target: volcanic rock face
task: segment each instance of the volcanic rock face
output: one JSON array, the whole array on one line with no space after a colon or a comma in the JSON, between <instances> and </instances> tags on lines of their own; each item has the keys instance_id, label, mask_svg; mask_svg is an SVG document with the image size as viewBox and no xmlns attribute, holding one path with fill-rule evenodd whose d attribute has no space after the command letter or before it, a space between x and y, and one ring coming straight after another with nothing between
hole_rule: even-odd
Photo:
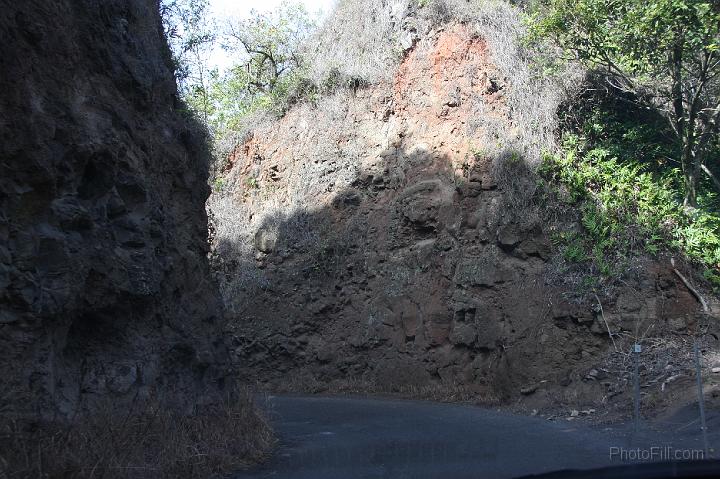
<instances>
[{"instance_id":1,"label":"volcanic rock face","mask_svg":"<svg viewBox=\"0 0 720 479\"><path fill-rule=\"evenodd\" d=\"M206 148L197 128L177 108L175 82L155 0L78 0L48 1L9 2L0 12L0 289L0 368L5 396L29 408L68 413L82 394L132 395L156 386L175 392L174 397L191 398L203 382L216 375L221 314L220 301L209 278L207 259L207 224L203 206L209 192L206 185Z\"/></svg>"},{"instance_id":2,"label":"volcanic rock face","mask_svg":"<svg viewBox=\"0 0 720 479\"><path fill-rule=\"evenodd\" d=\"M518 395L526 384L563 384L583 380L583 367L606 352L610 344L607 328L621 333L697 312L697 303L665 267L643 262L628 278L616 304L605 304L605 321L596 305L569 302L552 261L553 249L536 202L537 183L521 153L502 148L517 132L512 113L503 99L513 80L498 75L485 42L461 25L434 31L407 51L393 82L326 98L316 107L305 105L294 108L280 121L257 130L230 158L223 190L213 195L209 204L216 230L214 241L215 261L227 305L234 311L236 360L247 373L285 388L295 379L300 384L363 382L387 390L434 385L463 385L495 397ZM598 383L593 383L596 398L606 393Z\"/></svg>"}]
</instances>

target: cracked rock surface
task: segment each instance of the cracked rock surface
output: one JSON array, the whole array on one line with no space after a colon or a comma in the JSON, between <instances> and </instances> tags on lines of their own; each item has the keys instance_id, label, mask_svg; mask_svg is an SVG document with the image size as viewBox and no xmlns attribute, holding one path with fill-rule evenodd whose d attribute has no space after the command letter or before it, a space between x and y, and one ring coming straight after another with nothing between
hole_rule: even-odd
<instances>
[{"instance_id":1,"label":"cracked rock surface","mask_svg":"<svg viewBox=\"0 0 720 479\"><path fill-rule=\"evenodd\" d=\"M513 79L502 77L492 63L486 42L460 24L429 32L410 49L391 80L352 92L339 92L312 105L301 104L270 125L260 125L231 155L224 174L225 186L208 201L214 224L213 253L215 269L232 319L234 359L244 373L275 389L320 390L324 389L404 391L461 386L489 398L545 397L542 389L576 393L595 402L607 394L607 383L582 379L607 355L612 344L596 303L571 300L557 272L557 253L550 242L550 232L529 200L538 184L523 177L526 159L507 151L503 159L488 153L518 133L504 95L513 88ZM656 324L659 331L676 318L695 318L698 302L675 279L667 264L647 259L638 262L614 297L603 297L605 318L616 335L634 331L638 324Z\"/></svg>"},{"instance_id":2,"label":"cracked rock surface","mask_svg":"<svg viewBox=\"0 0 720 479\"><path fill-rule=\"evenodd\" d=\"M155 0L64 0L48 2L31 0L6 4L0 14L0 240L0 367L4 391L27 410L69 413L81 395L132 395L155 388L174 391L172 397L190 399L202 394L205 382L220 375L218 363L223 347L219 332L222 318L221 303L210 278L207 257L207 221L203 205L209 193L206 182L208 154L200 130L180 112L171 64Z\"/></svg>"}]
</instances>

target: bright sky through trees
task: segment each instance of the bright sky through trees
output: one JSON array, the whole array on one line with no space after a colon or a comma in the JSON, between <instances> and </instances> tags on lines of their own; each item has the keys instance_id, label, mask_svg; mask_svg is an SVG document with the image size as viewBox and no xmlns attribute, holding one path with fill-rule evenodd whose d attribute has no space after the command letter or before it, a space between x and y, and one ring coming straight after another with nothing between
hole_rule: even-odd
<instances>
[{"instance_id":1,"label":"bright sky through trees","mask_svg":"<svg viewBox=\"0 0 720 479\"><path fill-rule=\"evenodd\" d=\"M246 18L250 16L252 10L263 12L274 11L279 7L283 0L210 0L212 15L221 22L226 18L233 17ZM310 14L321 12L320 18L324 17L332 8L337 0L294 0L294 3L302 3ZM232 60L228 57L227 53L220 48L215 48L210 59L210 68L217 67L223 70L232 64Z\"/></svg>"}]
</instances>

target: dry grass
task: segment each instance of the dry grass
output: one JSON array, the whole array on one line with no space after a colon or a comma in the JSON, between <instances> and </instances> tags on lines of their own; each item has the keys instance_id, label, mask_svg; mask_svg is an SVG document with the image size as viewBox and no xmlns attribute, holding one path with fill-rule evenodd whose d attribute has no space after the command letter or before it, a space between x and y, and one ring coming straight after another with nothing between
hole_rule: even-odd
<instances>
[{"instance_id":1,"label":"dry grass","mask_svg":"<svg viewBox=\"0 0 720 479\"><path fill-rule=\"evenodd\" d=\"M521 151L530 163L537 163L541 150L554 148L558 106L578 84L583 72L577 65L570 65L564 70L553 75L542 75L543 56L549 53L528 49L523 43L527 30L520 8L505 0L468 1L464 0L372 0L368 1L340 0L337 6L318 32L309 41L304 51L309 65L309 81L321 86L331 78L354 79L350 84L374 84L391 79L407 48L434 30L453 23L464 23L486 40L490 48L493 63L508 85L506 100L512 114L512 130L496 140L500 150L509 148ZM475 118L486 124L488 116L484 111L484 102L474 102Z\"/></svg>"},{"instance_id":2,"label":"dry grass","mask_svg":"<svg viewBox=\"0 0 720 479\"><path fill-rule=\"evenodd\" d=\"M262 459L275 441L265 418L256 409L248 392L243 390L190 415L169 409L154 400L136 400L130 405L121 406L109 400L102 400L89 412L85 411L66 421L34 421L14 418L7 414L0 417L0 478L165 478L216 477L238 470Z\"/></svg>"},{"instance_id":3,"label":"dry grass","mask_svg":"<svg viewBox=\"0 0 720 479\"><path fill-rule=\"evenodd\" d=\"M400 57L396 42L401 32L401 26L408 14L408 0L371 0L367 1L347 0L340 0L338 4L321 29L310 41L306 49L306 55L309 59L310 77L314 83L320 85L332 78L356 79L364 82L373 83L383 79L388 79L388 67L397 63Z\"/></svg>"},{"instance_id":4,"label":"dry grass","mask_svg":"<svg viewBox=\"0 0 720 479\"><path fill-rule=\"evenodd\" d=\"M464 9L457 8L456 17L471 24L477 33L487 40L493 63L509 86L506 99L511 115L511 134L501 140L503 148L517 149L526 156L526 161L534 167L539 163L541 150L554 150L557 127L557 109L577 85L584 74L577 65L571 65L551 76L542 73L543 53L528 48L524 45L527 29L519 9L507 1L495 0L468 3L461 0L451 0L456 4L463 5Z\"/></svg>"},{"instance_id":5,"label":"dry grass","mask_svg":"<svg viewBox=\"0 0 720 479\"><path fill-rule=\"evenodd\" d=\"M518 150L529 165L538 166L541 150L554 150L558 124L557 111L559 106L581 83L583 71L578 65L569 65L551 75L543 72L547 57L553 55L550 46L543 51L529 48L524 43L527 27L523 20L522 3L499 0L470 1L466 0L340 0L319 30L302 46L302 56L306 67L302 73L304 84L315 85L310 89L323 97L330 96L339 89L355 89L359 87L390 82L409 49L421 44L439 30L455 23L463 23L488 43L492 62L499 73L509 114L500 124L494 124L485 102L480 98L472 99L472 115L468 122L471 135L482 137L484 146L498 151L487 151L493 156L505 150ZM262 111L243 122L242 130L256 130L258 125L272 123L272 115ZM229 135L226 140L217 142L216 153L221 158L237 144L238 136ZM312 103L319 111L329 106L321 98L314 98ZM309 111L310 118L317 115Z\"/></svg>"}]
</instances>

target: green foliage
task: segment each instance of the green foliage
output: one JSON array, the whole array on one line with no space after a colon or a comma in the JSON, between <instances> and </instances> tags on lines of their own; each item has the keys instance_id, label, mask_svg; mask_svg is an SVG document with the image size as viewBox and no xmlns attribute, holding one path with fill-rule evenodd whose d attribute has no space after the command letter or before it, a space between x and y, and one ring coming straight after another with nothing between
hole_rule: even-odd
<instances>
[{"instance_id":1,"label":"green foliage","mask_svg":"<svg viewBox=\"0 0 720 479\"><path fill-rule=\"evenodd\" d=\"M565 260L571 262L581 262L587 260L584 243L581 237L575 233L562 233L554 238L554 243L562 248L562 255Z\"/></svg>"},{"instance_id":2,"label":"green foliage","mask_svg":"<svg viewBox=\"0 0 720 479\"><path fill-rule=\"evenodd\" d=\"M611 87L621 92L633 92L635 101L660 113L665 118L670 133L679 147L677 157L683 174L685 205L697 207L697 188L700 172L717 137L718 124L720 120L720 12L720 2L712 0L542 0L537 3L529 22L532 41L543 42L549 40L566 53L569 59L575 59L601 72Z\"/></svg>"},{"instance_id":3,"label":"green foliage","mask_svg":"<svg viewBox=\"0 0 720 479\"><path fill-rule=\"evenodd\" d=\"M253 177L248 177L245 182L247 189L257 189L259 188L259 184L257 178Z\"/></svg>"},{"instance_id":4,"label":"green foliage","mask_svg":"<svg viewBox=\"0 0 720 479\"><path fill-rule=\"evenodd\" d=\"M172 53L178 87L183 98L193 110L202 114L204 120L207 120L208 100L206 93L208 82L208 74L207 61L214 44L217 40L216 27L209 15L209 0L162 0L159 5L165 35Z\"/></svg>"},{"instance_id":5,"label":"green foliage","mask_svg":"<svg viewBox=\"0 0 720 479\"><path fill-rule=\"evenodd\" d=\"M308 81L302 51L303 46L315 28L315 22L300 3L284 3L273 13L260 13L253 11L247 20L227 20L224 28L219 28L209 16L209 0L164 0L161 4L166 33L175 58L181 94L191 110L197 112L217 137L241 129L243 121L249 115L260 110L282 115L291 104L301 99L313 99L318 89ZM211 51L220 46L238 61L224 73L207 67Z\"/></svg>"},{"instance_id":6,"label":"green foliage","mask_svg":"<svg viewBox=\"0 0 720 479\"><path fill-rule=\"evenodd\" d=\"M301 4L284 3L277 11L264 14L253 11L250 19L242 21L230 21L222 41L223 48L240 60L223 75L213 71L207 90L210 105L208 118L211 128L218 134L239 129L242 119L259 109L281 114L297 99L309 95L301 50L303 44L315 27L315 23Z\"/></svg>"},{"instance_id":7,"label":"green foliage","mask_svg":"<svg viewBox=\"0 0 720 479\"><path fill-rule=\"evenodd\" d=\"M214 192L218 192L222 191L226 183L224 178L222 177L217 177L213 182L213 190Z\"/></svg>"},{"instance_id":8,"label":"green foliage","mask_svg":"<svg viewBox=\"0 0 720 479\"><path fill-rule=\"evenodd\" d=\"M264 14L253 11L249 20L230 23L224 47L230 52L240 55L243 60L239 65L243 68L236 69L235 76L242 79L250 95L267 94L276 88L283 88L279 84L284 76L291 76L302 66L303 60L300 50L303 42L307 39L315 24L301 3L283 3L279 9L274 12Z\"/></svg>"},{"instance_id":9,"label":"green foliage","mask_svg":"<svg viewBox=\"0 0 720 479\"><path fill-rule=\"evenodd\" d=\"M690 59L703 50L716 51L720 48L717 37L720 30L720 9L715 1L694 0L549 0L536 10L532 30L535 37L551 37L566 50L575 53L579 59L592 63L618 68L623 72L653 81L662 76L668 75L668 52L678 47L682 49L684 56Z\"/></svg>"},{"instance_id":10,"label":"green foliage","mask_svg":"<svg viewBox=\"0 0 720 479\"><path fill-rule=\"evenodd\" d=\"M585 117L585 122L574 132L566 132L563 139L563 153L558 155L546 154L540 172L545 184L562 184L561 198L579 209L583 232L576 234L563 233L553 238L568 262L589 262L602 277L612 277L621 273L627 258L641 253L655 255L667 250L680 252L707 269L706 277L714 282L720 278L720 216L709 201L705 206L694 210L686 210L682 205L682 178L678 169L662 161L664 154L672 151L672 145L663 141L662 131L650 129L648 123L638 121L633 125L630 120L600 107L593 107Z\"/></svg>"}]
</instances>

